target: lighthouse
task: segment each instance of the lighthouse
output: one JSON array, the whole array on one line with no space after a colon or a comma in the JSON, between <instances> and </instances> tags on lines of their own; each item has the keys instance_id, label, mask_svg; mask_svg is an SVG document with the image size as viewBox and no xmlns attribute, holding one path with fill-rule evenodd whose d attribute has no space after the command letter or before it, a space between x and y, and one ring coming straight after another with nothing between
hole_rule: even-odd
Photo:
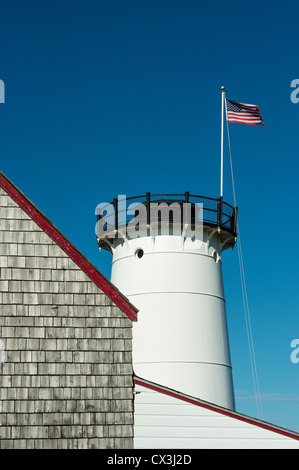
<instances>
[{"instance_id":1,"label":"lighthouse","mask_svg":"<svg viewBox=\"0 0 299 470\"><path fill-rule=\"evenodd\" d=\"M135 375L234 411L235 405L222 272L222 252L234 246L236 239L236 209L219 198L213 198L193 195L186 192L182 194L149 194L127 198L120 196L109 204L99 205L97 212L97 239L99 247L110 251L112 255L111 282L139 309L138 320L133 327L133 365Z\"/></svg>"}]
</instances>

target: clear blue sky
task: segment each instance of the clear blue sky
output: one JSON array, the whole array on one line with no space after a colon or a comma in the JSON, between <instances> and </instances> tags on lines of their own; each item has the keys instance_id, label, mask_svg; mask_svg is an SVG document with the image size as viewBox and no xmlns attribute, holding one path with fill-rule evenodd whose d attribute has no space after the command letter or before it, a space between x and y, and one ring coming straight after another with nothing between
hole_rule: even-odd
<instances>
[{"instance_id":1,"label":"clear blue sky","mask_svg":"<svg viewBox=\"0 0 299 470\"><path fill-rule=\"evenodd\" d=\"M299 365L290 361L290 342L299 336L298 305L298 172L299 168L298 147L299 105L290 102L291 80L299 78L298 59L298 2L253 1L249 2L181 0L71 0L0 0L0 78L5 81L6 103L0 105L0 168L106 276L110 277L110 257L98 251L94 233L96 204L110 201L119 194L138 195L147 192L189 192L215 197L219 195L220 165L220 86L225 85L228 99L259 105L267 128L231 123L230 133L243 253L253 336L264 420L299 432ZM237 253L236 249L223 255L223 266L237 411L256 417L256 411L245 324ZM224 200L232 203L232 191L226 144L225 157Z\"/></svg>"}]
</instances>

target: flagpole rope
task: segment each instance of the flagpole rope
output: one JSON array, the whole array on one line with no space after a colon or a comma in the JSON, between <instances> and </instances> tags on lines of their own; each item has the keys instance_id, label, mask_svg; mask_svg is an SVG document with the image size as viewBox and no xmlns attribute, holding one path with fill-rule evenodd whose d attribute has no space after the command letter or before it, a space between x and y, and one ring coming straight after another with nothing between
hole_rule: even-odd
<instances>
[{"instance_id":1,"label":"flagpole rope","mask_svg":"<svg viewBox=\"0 0 299 470\"><path fill-rule=\"evenodd\" d=\"M237 226L238 240L237 238L238 256L239 264L241 281L243 304L248 343L251 367L252 371L254 390L256 404L258 417L259 418L263 419L263 415L257 370L255 356L252 332L251 326L250 315L247 291L246 284L245 274L242 251L241 239L239 225L237 220ZM233 196L234 202L234 207L237 207L236 195L234 179L231 149L228 121L226 113L226 118L227 130L230 164L232 183ZM227 109L225 105L226 111L227 114Z\"/></svg>"}]
</instances>

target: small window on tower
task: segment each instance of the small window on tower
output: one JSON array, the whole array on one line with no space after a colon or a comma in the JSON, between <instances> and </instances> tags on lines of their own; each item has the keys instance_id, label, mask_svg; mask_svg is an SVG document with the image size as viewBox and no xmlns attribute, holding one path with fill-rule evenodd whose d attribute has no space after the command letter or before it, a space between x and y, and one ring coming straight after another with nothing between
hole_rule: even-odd
<instances>
[{"instance_id":1,"label":"small window on tower","mask_svg":"<svg viewBox=\"0 0 299 470\"><path fill-rule=\"evenodd\" d=\"M145 252L141 249L137 249L135 253L135 256L140 259L141 258L143 257L144 253Z\"/></svg>"}]
</instances>

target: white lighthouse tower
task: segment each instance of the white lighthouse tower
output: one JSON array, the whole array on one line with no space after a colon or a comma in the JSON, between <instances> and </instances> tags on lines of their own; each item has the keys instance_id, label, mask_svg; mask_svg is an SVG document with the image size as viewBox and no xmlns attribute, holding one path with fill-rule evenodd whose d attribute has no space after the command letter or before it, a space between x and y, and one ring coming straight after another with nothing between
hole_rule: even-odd
<instances>
[{"instance_id":1,"label":"white lighthouse tower","mask_svg":"<svg viewBox=\"0 0 299 470\"><path fill-rule=\"evenodd\" d=\"M133 327L133 363L135 375L212 403L234 410L235 406L223 284L221 255L223 251L234 246L236 239L236 209L222 201L221 197L216 199L186 194L164 195L146 195L127 199L120 197L98 210L97 236L99 247L109 250L113 254L111 281L139 310L138 320Z\"/></svg>"}]
</instances>

